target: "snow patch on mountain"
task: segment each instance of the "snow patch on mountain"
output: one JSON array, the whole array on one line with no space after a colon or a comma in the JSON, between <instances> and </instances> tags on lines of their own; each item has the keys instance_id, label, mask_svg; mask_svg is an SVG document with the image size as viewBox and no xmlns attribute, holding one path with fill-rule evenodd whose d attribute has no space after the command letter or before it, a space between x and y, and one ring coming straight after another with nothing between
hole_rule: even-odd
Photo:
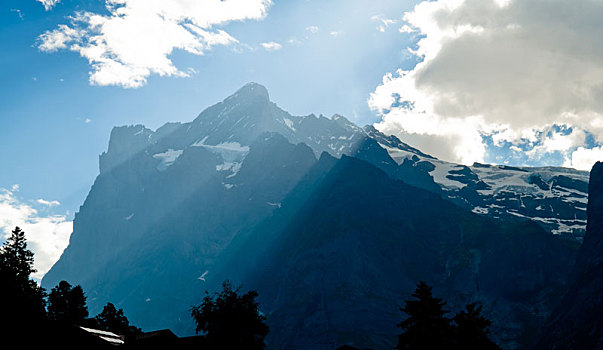
<instances>
[{"instance_id":1,"label":"snow patch on mountain","mask_svg":"<svg viewBox=\"0 0 603 350\"><path fill-rule=\"evenodd\" d=\"M387 151L392 159L399 165L400 165L407 159L411 159L416 156L416 154L396 147L392 147L388 145L381 142L379 142L379 145Z\"/></svg>"},{"instance_id":2,"label":"snow patch on mountain","mask_svg":"<svg viewBox=\"0 0 603 350\"><path fill-rule=\"evenodd\" d=\"M434 165L435 169L429 173L433 177L435 182L447 188L461 189L467 185L456 180L451 179L451 170L459 170L463 167L456 164L440 161L433 160L429 162Z\"/></svg>"},{"instance_id":3,"label":"snow patch on mountain","mask_svg":"<svg viewBox=\"0 0 603 350\"><path fill-rule=\"evenodd\" d=\"M244 146L237 142L225 142L215 145L208 145L203 143L207 138L207 137L195 143L190 146L197 147L204 147L210 150L222 155L246 153L250 152L248 146Z\"/></svg>"},{"instance_id":4,"label":"snow patch on mountain","mask_svg":"<svg viewBox=\"0 0 603 350\"><path fill-rule=\"evenodd\" d=\"M157 169L160 171L164 171L170 166L182 155L183 151L184 150L180 150L168 149L166 152L154 154L153 158L161 160L159 161L161 162L157 165Z\"/></svg>"},{"instance_id":5,"label":"snow patch on mountain","mask_svg":"<svg viewBox=\"0 0 603 350\"><path fill-rule=\"evenodd\" d=\"M288 118L284 118L283 120L286 126L293 131L297 131L296 130L294 126L294 122L290 119Z\"/></svg>"},{"instance_id":6,"label":"snow patch on mountain","mask_svg":"<svg viewBox=\"0 0 603 350\"><path fill-rule=\"evenodd\" d=\"M226 177L231 178L237 174L241 168L242 163L249 151L249 146L244 146L237 142L225 142L215 145L207 145L203 143L207 138L203 139L191 145L193 147L204 147L221 158L223 162L216 166L216 171L223 172L228 171L232 173Z\"/></svg>"}]
</instances>

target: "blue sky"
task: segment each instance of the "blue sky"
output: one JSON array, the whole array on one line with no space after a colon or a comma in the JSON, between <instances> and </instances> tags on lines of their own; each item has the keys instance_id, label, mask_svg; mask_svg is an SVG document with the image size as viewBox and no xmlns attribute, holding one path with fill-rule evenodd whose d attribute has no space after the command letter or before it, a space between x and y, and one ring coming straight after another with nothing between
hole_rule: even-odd
<instances>
[{"instance_id":1,"label":"blue sky","mask_svg":"<svg viewBox=\"0 0 603 350\"><path fill-rule=\"evenodd\" d=\"M70 234L70 222L98 173L98 156L106 149L111 128L118 125L142 124L154 129L169 121L190 121L206 107L223 99L251 80L266 85L274 102L295 115L340 113L360 125L370 124L442 159L469 164L475 161L516 165L563 165L587 170L596 159L603 159L603 99L599 98L603 90L603 5L596 0L556 1L534 0L438 0L434 1L350 0L209 0L204 2L185 0L3 0L0 5L0 77L0 161L5 170L0 173L0 228L5 232L19 223L34 234L39 251L46 246L46 264L57 258Z\"/></svg>"},{"instance_id":2,"label":"blue sky","mask_svg":"<svg viewBox=\"0 0 603 350\"><path fill-rule=\"evenodd\" d=\"M37 251L59 239L64 244L70 230L68 223L83 202L98 172L98 156L106 149L110 132L115 125L142 124L154 129L169 121L191 121L205 108L225 98L250 80L261 83L269 89L273 101L294 114L343 114L359 124L373 123L379 119L366 103L369 93L379 84L384 73L400 66L413 67L415 59L406 53L405 48L410 42L410 35L401 35L394 26L382 33L379 29L381 17L400 17L403 12L412 9L413 3L404 1L358 1L357 6L351 7L344 1L276 1L263 19L230 22L219 27L238 40L236 44L216 46L198 56L176 49L169 57L180 70L195 71L188 77L164 77L150 75L145 85L137 88L91 85L89 79L91 68L88 61L77 53L67 50L44 52L39 48L42 34L70 21L78 10L106 14L105 1L63 0L47 11L41 2L33 0L3 0L0 5L0 44L4 48L0 60L0 75L3 79L0 89L0 157L4 170L0 174L0 187L5 193L0 198L0 213L6 218L0 225L5 233L16 225L25 226L34 237L29 240L39 241ZM64 246L49 250L47 260L56 259ZM280 50L266 50L261 43L280 43Z\"/></svg>"},{"instance_id":3,"label":"blue sky","mask_svg":"<svg viewBox=\"0 0 603 350\"><path fill-rule=\"evenodd\" d=\"M201 56L177 51L171 56L175 65L184 69L193 68L196 72L187 78L151 76L145 86L129 90L118 86L91 86L88 81L90 68L87 61L74 52L66 51L44 53L37 47L40 35L60 24L69 23L66 17L78 10L103 10L103 1L63 1L49 12L35 0L10 0L2 2L0 38L5 54L0 57L3 81L0 93L0 160L7 171L0 173L0 187L8 188L19 183L21 197L33 199L44 198L61 201L63 208L73 212L81 203L98 171L98 155L106 149L111 128L117 125L140 123L155 129L167 121L190 121L204 108L223 99L247 82L255 81L265 85L269 90L273 101L294 114L343 114L360 124L374 123L379 118L366 105L368 94L380 83L383 73L413 62L403 50L409 39L394 28L384 33L377 31L378 24L371 16L399 16L413 7L410 2L386 1L360 1L356 7L345 6L346 1L285 1L273 3L265 19L229 23L225 28L241 44L214 48ZM280 42L283 47L276 51L266 51L260 44L266 42ZM298 40L294 45L287 40Z\"/></svg>"}]
</instances>

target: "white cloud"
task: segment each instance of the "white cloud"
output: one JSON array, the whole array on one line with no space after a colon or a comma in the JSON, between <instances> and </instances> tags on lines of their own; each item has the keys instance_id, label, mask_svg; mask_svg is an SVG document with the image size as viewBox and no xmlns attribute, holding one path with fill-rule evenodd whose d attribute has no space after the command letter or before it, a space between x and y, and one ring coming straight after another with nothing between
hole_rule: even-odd
<instances>
[{"instance_id":1,"label":"white cloud","mask_svg":"<svg viewBox=\"0 0 603 350\"><path fill-rule=\"evenodd\" d=\"M571 167L578 169L590 170L594 164L598 161L603 161L603 147L599 146L600 147L596 147L588 149L583 147L579 147L571 153L571 157L567 159L564 166Z\"/></svg>"},{"instance_id":2,"label":"white cloud","mask_svg":"<svg viewBox=\"0 0 603 350\"><path fill-rule=\"evenodd\" d=\"M428 145L428 140L442 140L444 146L432 150L433 154L449 160L465 162L482 161L486 155L486 148L478 136L493 136L498 143L508 142L514 145L525 141L525 135L545 135L528 156L544 152L559 152L571 163L572 151L586 144L585 132L593 134L597 142L603 141L603 101L600 97L603 92L603 28L599 23L603 15L603 2L590 0L578 0L570 2L537 0L440 0L421 2L410 12L403 15L404 23L400 31L406 33L415 32L416 47L408 50L422 60L413 69L387 74L369 98L369 106L381 114L382 120L376 127L402 136L411 135ZM573 130L570 134L548 133L556 125L564 125Z\"/></svg>"},{"instance_id":3,"label":"white cloud","mask_svg":"<svg viewBox=\"0 0 603 350\"><path fill-rule=\"evenodd\" d=\"M287 43L288 43L292 45L296 45L297 46L302 45L302 42L298 39L294 37L289 39L288 38Z\"/></svg>"},{"instance_id":4,"label":"white cloud","mask_svg":"<svg viewBox=\"0 0 603 350\"><path fill-rule=\"evenodd\" d=\"M50 10L59 3L62 1L60 0L35 0L43 4L46 11L48 11Z\"/></svg>"},{"instance_id":5,"label":"white cloud","mask_svg":"<svg viewBox=\"0 0 603 350\"><path fill-rule=\"evenodd\" d=\"M398 22L398 20L390 19L382 15L375 15L371 16L371 21L379 23L378 24L376 28L379 32L385 32L387 28L394 24ZM406 28L409 26L405 26L402 28Z\"/></svg>"},{"instance_id":6,"label":"white cloud","mask_svg":"<svg viewBox=\"0 0 603 350\"><path fill-rule=\"evenodd\" d=\"M15 12L21 20L24 20L24 15L20 9L15 9L14 8L10 9L11 12Z\"/></svg>"},{"instance_id":7,"label":"white cloud","mask_svg":"<svg viewBox=\"0 0 603 350\"><path fill-rule=\"evenodd\" d=\"M51 201L49 201L42 199L38 199L37 202L38 203L45 206L49 207L58 206L60 205L60 202L55 200Z\"/></svg>"},{"instance_id":8,"label":"white cloud","mask_svg":"<svg viewBox=\"0 0 603 350\"><path fill-rule=\"evenodd\" d=\"M547 134L537 146L526 152L528 155L532 155L555 152L556 151L565 151L570 149L574 149L585 143L586 135L582 130L572 130L572 132L568 134L560 132L553 131Z\"/></svg>"},{"instance_id":9,"label":"white cloud","mask_svg":"<svg viewBox=\"0 0 603 350\"><path fill-rule=\"evenodd\" d=\"M39 270L32 276L40 280L58 259L68 244L73 228L72 222L68 221L65 216L59 215L42 215L34 208L30 205L24 203L16 197L14 192L15 186L13 186L13 192L5 189L0 189L0 233L3 239L9 236L11 231L17 226L21 227L25 231L28 244L28 248L34 252L34 268ZM36 202L48 206L60 205L57 201L48 201L41 199Z\"/></svg>"},{"instance_id":10,"label":"white cloud","mask_svg":"<svg viewBox=\"0 0 603 350\"><path fill-rule=\"evenodd\" d=\"M282 45L276 42L263 42L265 43L261 43L261 45L265 50L269 51L273 51L280 50L282 47Z\"/></svg>"},{"instance_id":11,"label":"white cloud","mask_svg":"<svg viewBox=\"0 0 603 350\"><path fill-rule=\"evenodd\" d=\"M310 26L306 27L306 31L312 34L314 34L318 33L320 29L319 28L318 26L312 25L314 26Z\"/></svg>"},{"instance_id":12,"label":"white cloud","mask_svg":"<svg viewBox=\"0 0 603 350\"><path fill-rule=\"evenodd\" d=\"M88 118L85 118L84 123L88 124L92 122L92 119Z\"/></svg>"},{"instance_id":13,"label":"white cloud","mask_svg":"<svg viewBox=\"0 0 603 350\"><path fill-rule=\"evenodd\" d=\"M72 17L70 25L59 25L57 29L46 32L40 36L39 49L48 52L66 49L76 52L88 60L91 66L90 83L94 85L116 85L128 88L136 88L144 85L151 74L162 76L188 76L187 72L179 70L169 58L174 49L179 49L197 55L202 55L214 46L237 43L236 39L219 27L231 22L264 18L272 0L207 0L203 1L189 0L105 0L108 15L86 12L78 12Z\"/></svg>"}]
</instances>

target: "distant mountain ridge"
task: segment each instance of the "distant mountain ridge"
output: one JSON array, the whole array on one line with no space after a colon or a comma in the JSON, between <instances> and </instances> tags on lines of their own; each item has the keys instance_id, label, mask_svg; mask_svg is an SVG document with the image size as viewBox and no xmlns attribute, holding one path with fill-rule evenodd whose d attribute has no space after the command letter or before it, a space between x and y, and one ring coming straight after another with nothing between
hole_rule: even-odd
<instances>
[{"instance_id":1,"label":"distant mountain ridge","mask_svg":"<svg viewBox=\"0 0 603 350\"><path fill-rule=\"evenodd\" d=\"M326 348L351 341L356 328L373 345L386 348L398 314L394 301L404 297L417 279L428 279L458 307L478 295L494 318L500 339L510 349L530 341L520 330L537 326L549 313L572 265L585 226L588 173L563 168L518 168L475 164L469 167L441 161L369 126L360 128L341 116L292 116L270 101L265 87L251 82L223 101L208 108L190 123L169 123L154 131L139 125L113 128L107 151L99 159L100 173L74 221L74 231L67 249L41 282L48 289L63 279L85 287L92 314L108 300L125 309L131 321L146 329L171 328L184 334L193 331L187 308L201 299L203 290L216 288L226 277L257 289L275 320L295 313L297 320L313 317L290 303L300 296L290 281L313 275L315 269L330 271L324 278L356 285L362 293L370 293L371 285L357 282L368 271L383 291L374 296L389 301L372 304L371 318L386 331L347 324L343 306L360 295L332 300L338 311L308 323L322 329L320 345L303 342L311 328L294 335L274 322L271 344L281 346ZM343 280L330 268L339 264L327 256L338 254L336 241L342 250L352 247L364 258L349 263L356 271ZM385 261L376 252L388 248L387 255L408 254L406 260ZM328 310L333 284L316 295ZM282 258L300 255L319 259L292 265ZM354 241L372 248L371 233L380 249L363 251ZM295 246L298 239L307 243L316 240L325 246ZM278 277L282 287L265 281L271 276ZM502 283L503 276L514 276L514 283ZM357 225L345 224L347 215L353 217ZM424 198L409 208L409 199ZM274 263L284 269L270 272ZM331 316L340 320L328 327ZM387 193L401 194L397 199Z\"/></svg>"},{"instance_id":2,"label":"distant mountain ridge","mask_svg":"<svg viewBox=\"0 0 603 350\"><path fill-rule=\"evenodd\" d=\"M493 217L513 217L530 219L537 222L548 231L581 241L585 231L588 172L556 167L543 167L539 168L500 166L475 163L471 167L442 161L404 143L392 135L385 135L371 126L360 128L342 116L336 114L330 119L323 116L292 116L270 101L267 90L259 84L249 83L223 101L205 110L191 123L167 123L155 132L140 125L116 128L112 131L108 151L100 156L100 172L105 172L141 151L151 153L162 162L158 167L166 167L176 162L179 155L185 148L204 145L222 147L247 147L263 132L275 132L284 136L292 143L304 143L312 149L317 157L324 151L338 158L343 154L354 155L358 148L369 139L376 141L379 147L388 151L388 159L373 160L368 157L364 158L394 176L414 185L437 193L442 192L446 197L476 213Z\"/></svg>"}]
</instances>

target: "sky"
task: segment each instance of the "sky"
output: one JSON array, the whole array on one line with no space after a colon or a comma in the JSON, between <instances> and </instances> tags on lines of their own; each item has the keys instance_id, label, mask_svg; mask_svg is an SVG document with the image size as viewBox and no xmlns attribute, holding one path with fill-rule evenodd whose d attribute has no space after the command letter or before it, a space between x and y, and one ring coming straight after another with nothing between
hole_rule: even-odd
<instances>
[{"instance_id":1,"label":"sky","mask_svg":"<svg viewBox=\"0 0 603 350\"><path fill-rule=\"evenodd\" d=\"M379 129L444 160L467 164L478 162L527 166L564 166L588 170L596 160L603 159L603 25L603 2L596 0L403 0L3 0L0 5L0 161L5 171L0 172L0 231L7 235L17 224L23 228L36 255L37 278L41 277L59 257L70 236L73 218L98 173L98 156L106 150L111 129L119 125L142 124L154 129L169 121L191 121L205 108L225 98L250 80L266 86L274 103L295 115L340 113L359 125L373 124Z\"/></svg>"}]
</instances>

